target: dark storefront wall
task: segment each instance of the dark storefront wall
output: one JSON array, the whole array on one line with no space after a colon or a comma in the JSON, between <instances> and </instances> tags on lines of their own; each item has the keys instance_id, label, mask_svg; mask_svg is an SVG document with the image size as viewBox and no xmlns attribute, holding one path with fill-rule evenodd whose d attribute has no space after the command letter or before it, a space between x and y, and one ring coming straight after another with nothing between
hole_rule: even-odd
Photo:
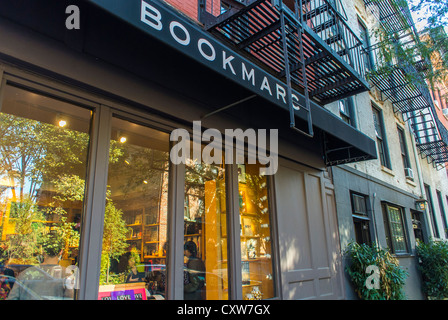
<instances>
[{"instance_id":1,"label":"dark storefront wall","mask_svg":"<svg viewBox=\"0 0 448 320\"><path fill-rule=\"evenodd\" d=\"M353 207L351 198L353 193L363 196L366 200L367 217L369 222L369 232L371 243L376 243L382 248L387 248L391 245L386 241L387 233L384 217L386 208L386 205L397 208L403 212L405 237L406 252L396 254L401 266L409 273L405 287L405 293L409 300L420 300L424 298L421 289L421 276L418 270L418 261L415 252L415 248L416 242L414 234L411 212L415 210L415 201L419 199L413 195L388 184L373 177L370 177L355 170L348 166L340 166L332 168L335 191L340 239L342 251L348 243L356 239L353 214ZM348 299L357 299L357 296L352 287L349 277L346 273L344 279L345 279L346 295ZM343 259L344 268L347 261ZM423 217L424 213L418 212Z\"/></svg>"}]
</instances>

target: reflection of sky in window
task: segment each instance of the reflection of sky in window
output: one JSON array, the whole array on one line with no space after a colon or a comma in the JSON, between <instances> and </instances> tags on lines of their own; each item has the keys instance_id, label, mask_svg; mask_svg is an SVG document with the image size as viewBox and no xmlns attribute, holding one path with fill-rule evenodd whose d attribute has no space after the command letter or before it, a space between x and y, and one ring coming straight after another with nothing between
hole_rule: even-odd
<instances>
[{"instance_id":1,"label":"reflection of sky in window","mask_svg":"<svg viewBox=\"0 0 448 320\"><path fill-rule=\"evenodd\" d=\"M49 170L55 169L51 180L55 178L56 173L76 173L78 167L85 163L86 159L81 159L85 154L76 154L81 150L86 153L89 137L91 111L71 104L11 86L5 86L0 117L2 122L1 127L3 140L0 147L0 198L4 200L24 196L35 200L40 195L39 191L51 191L53 188L49 178ZM65 148L71 149L72 143L76 145L72 150L64 150L64 142L69 146ZM64 163L63 156L67 156L71 163ZM65 121L64 126L61 126L61 121ZM56 152L50 152L53 147ZM47 159L49 163L42 164ZM73 156L68 152L73 151Z\"/></svg>"}]
</instances>

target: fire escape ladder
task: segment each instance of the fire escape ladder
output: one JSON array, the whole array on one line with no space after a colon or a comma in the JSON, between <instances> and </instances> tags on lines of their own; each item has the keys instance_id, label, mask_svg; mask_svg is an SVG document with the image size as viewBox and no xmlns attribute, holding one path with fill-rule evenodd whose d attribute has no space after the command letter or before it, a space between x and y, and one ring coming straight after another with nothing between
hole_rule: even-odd
<instances>
[{"instance_id":1,"label":"fire escape ladder","mask_svg":"<svg viewBox=\"0 0 448 320\"><path fill-rule=\"evenodd\" d=\"M280 0L281 7L279 8L280 14L281 27L283 50L285 70L284 71L286 77L288 104L290 115L290 128L291 128L307 136L312 137L314 136L310 106L309 94L307 82L306 67L304 61L305 61L303 49L303 43L302 39L303 35L302 22L302 16L297 14L293 25L288 28L285 19L285 8ZM305 106L301 106L307 113L307 118L308 132L307 132L296 127L295 120L295 107L293 103L292 94L291 67L289 60L289 55L296 56L298 51L294 50L290 50L288 44L288 31L293 34L295 28L297 34L299 54L298 63L300 66L302 82L304 90L305 102ZM297 1L295 1L296 13L298 12L298 6ZM302 0L299 0L301 5Z\"/></svg>"}]
</instances>

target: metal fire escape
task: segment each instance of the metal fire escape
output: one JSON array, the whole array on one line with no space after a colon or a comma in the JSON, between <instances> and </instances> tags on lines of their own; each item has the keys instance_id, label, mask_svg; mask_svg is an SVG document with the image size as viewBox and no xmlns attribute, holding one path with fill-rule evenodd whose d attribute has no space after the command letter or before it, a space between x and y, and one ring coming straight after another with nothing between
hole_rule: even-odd
<instances>
[{"instance_id":1,"label":"metal fire escape","mask_svg":"<svg viewBox=\"0 0 448 320\"><path fill-rule=\"evenodd\" d=\"M380 1L364 0L366 6L377 19L385 34L392 39L393 46L385 47L383 43L378 43L367 49L375 59L375 69L370 72L369 78L372 82L392 103L397 111L401 112L405 120L410 122L417 146L422 158L427 158L428 162L438 165L448 162L448 131L438 118L429 89L424 76L425 70L431 67L430 62L422 58L418 50L412 52L414 56L412 61L401 59L398 53L393 61L384 57L392 51L397 52L407 50L407 55L414 48L419 39L409 8L405 2L398 3L394 0L384 0Z\"/></svg>"},{"instance_id":2,"label":"metal fire escape","mask_svg":"<svg viewBox=\"0 0 448 320\"><path fill-rule=\"evenodd\" d=\"M368 90L369 86L365 78L365 68L363 56L362 42L348 26L343 15L338 11L334 0L229 0L223 1L229 6L222 12L207 7L205 0L199 0L200 10L200 19L204 24L206 29L232 45L240 52L249 56L261 66L286 83L289 97L290 127L296 129L309 136L313 135L312 119L310 109L310 99L322 105ZM295 125L294 108L291 92L293 88L305 96L305 104L299 107L307 111L308 131L298 130Z\"/></svg>"}]
</instances>

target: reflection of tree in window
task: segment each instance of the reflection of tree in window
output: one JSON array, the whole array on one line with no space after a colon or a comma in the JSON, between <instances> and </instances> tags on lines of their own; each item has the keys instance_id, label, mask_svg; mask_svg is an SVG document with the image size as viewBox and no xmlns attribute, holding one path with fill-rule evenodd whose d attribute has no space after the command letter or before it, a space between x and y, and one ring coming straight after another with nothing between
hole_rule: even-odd
<instances>
[{"instance_id":1,"label":"reflection of tree in window","mask_svg":"<svg viewBox=\"0 0 448 320\"><path fill-rule=\"evenodd\" d=\"M77 262L77 252L84 195L84 189L89 141L89 131L91 111L48 97L10 86L6 86L0 117L0 228L3 259L10 263L23 264L38 264L43 253L42 247L61 247L61 264L66 266Z\"/></svg>"}]
</instances>

